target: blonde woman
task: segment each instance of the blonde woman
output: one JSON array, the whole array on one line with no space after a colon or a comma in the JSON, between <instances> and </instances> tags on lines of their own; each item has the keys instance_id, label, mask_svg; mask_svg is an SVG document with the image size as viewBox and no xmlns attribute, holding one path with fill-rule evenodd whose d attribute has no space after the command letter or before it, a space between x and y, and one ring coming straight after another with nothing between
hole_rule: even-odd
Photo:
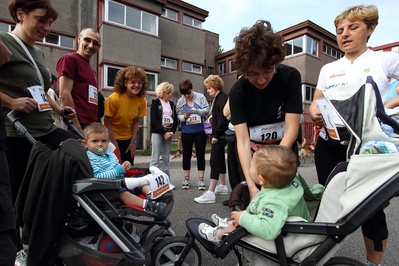
<instances>
[{"instance_id":1,"label":"blonde woman","mask_svg":"<svg viewBox=\"0 0 399 266\"><path fill-rule=\"evenodd\" d=\"M152 99L151 110L151 134L152 150L150 166L158 167L160 156L162 151L162 171L170 176L169 166L170 162L170 155L172 140L174 134L177 128L178 120L175 106L171 99L174 88L173 85L168 82L163 82L157 86L156 91L157 99Z\"/></svg>"},{"instance_id":2,"label":"blonde woman","mask_svg":"<svg viewBox=\"0 0 399 266\"><path fill-rule=\"evenodd\" d=\"M224 84L223 80L217 75L209 75L203 82L210 96L214 98L209 113L212 117L211 151L210 162L211 169L210 176L210 181L208 190L198 197L193 200L198 203L216 203L216 198L215 194L228 194L228 189L226 185L226 172L225 149L227 143L225 133L228 126L228 121L223 114L223 109L228 99L227 94L223 92ZM219 185L216 184L219 180Z\"/></svg>"}]
</instances>

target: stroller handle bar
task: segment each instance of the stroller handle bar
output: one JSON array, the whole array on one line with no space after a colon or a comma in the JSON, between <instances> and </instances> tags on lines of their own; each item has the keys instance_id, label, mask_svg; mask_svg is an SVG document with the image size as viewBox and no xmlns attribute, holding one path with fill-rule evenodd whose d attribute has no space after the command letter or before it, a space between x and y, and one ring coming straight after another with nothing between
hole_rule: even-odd
<instances>
[{"instance_id":1,"label":"stroller handle bar","mask_svg":"<svg viewBox=\"0 0 399 266\"><path fill-rule=\"evenodd\" d=\"M32 145L36 143L36 141L33 136L29 133L25 126L20 122L20 118L23 114L22 112L14 110L11 110L7 115L7 117L10 122L13 126L17 133L22 136L25 136Z\"/></svg>"}]
</instances>

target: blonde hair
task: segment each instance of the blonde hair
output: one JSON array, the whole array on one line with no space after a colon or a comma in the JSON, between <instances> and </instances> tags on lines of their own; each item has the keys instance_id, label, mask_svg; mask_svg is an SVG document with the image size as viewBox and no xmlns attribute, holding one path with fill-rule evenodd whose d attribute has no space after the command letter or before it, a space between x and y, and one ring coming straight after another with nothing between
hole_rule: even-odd
<instances>
[{"instance_id":1,"label":"blonde hair","mask_svg":"<svg viewBox=\"0 0 399 266\"><path fill-rule=\"evenodd\" d=\"M344 19L348 19L350 21L354 21L359 19L363 21L367 26L368 29L372 27L373 26L377 26L378 24L379 15L378 14L378 10L376 6L372 5L364 6L366 5L355 5L349 7L338 15L335 19L334 22L335 27L337 27L340 22Z\"/></svg>"},{"instance_id":2,"label":"blonde hair","mask_svg":"<svg viewBox=\"0 0 399 266\"><path fill-rule=\"evenodd\" d=\"M217 75L209 75L203 82L206 87L212 87L218 90L218 91L222 91L224 87L224 81Z\"/></svg>"},{"instance_id":3,"label":"blonde hair","mask_svg":"<svg viewBox=\"0 0 399 266\"><path fill-rule=\"evenodd\" d=\"M156 90L156 96L160 98L166 93L171 92L173 93L174 89L174 87L171 83L167 82L162 82L157 86L155 92Z\"/></svg>"},{"instance_id":4,"label":"blonde hair","mask_svg":"<svg viewBox=\"0 0 399 266\"><path fill-rule=\"evenodd\" d=\"M262 176L272 187L277 188L281 188L285 186L291 182L295 176L297 172L297 158L292 150L284 146L278 145L263 145L254 153L255 166L258 174Z\"/></svg>"},{"instance_id":5,"label":"blonde hair","mask_svg":"<svg viewBox=\"0 0 399 266\"><path fill-rule=\"evenodd\" d=\"M91 134L95 133L96 134L101 134L105 133L109 139L109 132L107 128L102 124L98 122L93 122L84 129L84 139L87 140Z\"/></svg>"}]
</instances>

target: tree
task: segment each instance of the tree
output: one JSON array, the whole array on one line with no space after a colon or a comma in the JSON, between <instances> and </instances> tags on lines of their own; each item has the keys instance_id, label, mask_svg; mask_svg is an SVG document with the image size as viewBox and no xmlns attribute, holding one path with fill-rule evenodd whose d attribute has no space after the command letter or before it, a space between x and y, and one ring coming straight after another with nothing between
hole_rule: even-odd
<instances>
[{"instance_id":1,"label":"tree","mask_svg":"<svg viewBox=\"0 0 399 266\"><path fill-rule=\"evenodd\" d=\"M224 50L219 43L218 48L218 54L220 54L224 52Z\"/></svg>"}]
</instances>

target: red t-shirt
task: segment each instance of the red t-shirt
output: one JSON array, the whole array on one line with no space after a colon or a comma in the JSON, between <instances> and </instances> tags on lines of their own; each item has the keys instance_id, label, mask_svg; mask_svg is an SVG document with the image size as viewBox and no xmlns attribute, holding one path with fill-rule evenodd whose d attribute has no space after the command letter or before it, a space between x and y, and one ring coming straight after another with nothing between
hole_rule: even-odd
<instances>
[{"instance_id":1,"label":"red t-shirt","mask_svg":"<svg viewBox=\"0 0 399 266\"><path fill-rule=\"evenodd\" d=\"M73 85L72 94L78 119L81 124L89 124L97 121L98 107L98 92L96 74L90 65L89 61L77 53L64 54L58 61L56 68L58 76L67 75L74 81Z\"/></svg>"}]
</instances>

